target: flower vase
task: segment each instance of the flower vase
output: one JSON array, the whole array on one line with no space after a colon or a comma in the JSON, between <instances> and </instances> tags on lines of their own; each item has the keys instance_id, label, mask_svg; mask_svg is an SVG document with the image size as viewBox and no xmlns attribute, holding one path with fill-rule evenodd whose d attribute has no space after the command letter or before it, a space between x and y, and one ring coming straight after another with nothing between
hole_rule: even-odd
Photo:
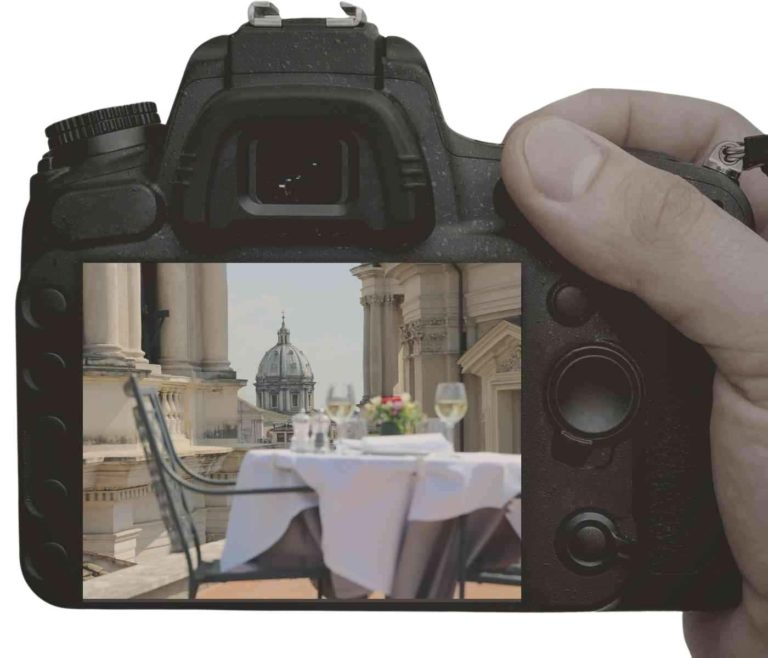
<instances>
[{"instance_id":1,"label":"flower vase","mask_svg":"<svg viewBox=\"0 0 768 658\"><path fill-rule=\"evenodd\" d=\"M392 421L383 421L380 426L380 435L385 436L394 435L398 435L402 434L402 433L396 423Z\"/></svg>"}]
</instances>

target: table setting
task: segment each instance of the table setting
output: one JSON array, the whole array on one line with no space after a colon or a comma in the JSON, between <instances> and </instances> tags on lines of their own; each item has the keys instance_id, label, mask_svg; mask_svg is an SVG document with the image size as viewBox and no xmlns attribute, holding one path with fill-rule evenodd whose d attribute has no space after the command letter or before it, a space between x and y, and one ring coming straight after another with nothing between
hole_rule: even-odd
<instances>
[{"instance_id":1,"label":"table setting","mask_svg":"<svg viewBox=\"0 0 768 658\"><path fill-rule=\"evenodd\" d=\"M326 411L296 414L291 449L255 449L247 452L240 467L236 488L310 486L313 492L233 497L221 566L224 571L254 560L286 566L321 557L331 573L329 595L340 599L362 598L375 591L393 598L452 598L457 575L458 520L462 518L467 564L487 555L497 562L519 562L521 529L521 455L484 452L456 452L451 439L437 432L415 433L421 413L407 395L369 401L361 410L351 401L351 386L330 389ZM354 420L356 410L384 434L361 434L362 423L346 428L344 423ZM452 402L444 408L454 425L466 412L466 400L462 406ZM341 435L330 441L331 418ZM448 392L455 400L461 391L456 388Z\"/></svg>"}]
</instances>

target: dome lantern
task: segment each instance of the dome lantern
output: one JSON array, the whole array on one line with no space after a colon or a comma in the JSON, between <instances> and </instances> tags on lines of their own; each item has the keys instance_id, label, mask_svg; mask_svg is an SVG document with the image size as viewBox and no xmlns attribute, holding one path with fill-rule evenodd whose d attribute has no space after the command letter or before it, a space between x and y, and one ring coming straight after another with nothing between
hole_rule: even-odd
<instances>
[{"instance_id":1,"label":"dome lantern","mask_svg":"<svg viewBox=\"0 0 768 658\"><path fill-rule=\"evenodd\" d=\"M278 344L290 344L290 332L287 328L285 324L285 315L283 311L282 316L282 323L281 327L278 331Z\"/></svg>"}]
</instances>

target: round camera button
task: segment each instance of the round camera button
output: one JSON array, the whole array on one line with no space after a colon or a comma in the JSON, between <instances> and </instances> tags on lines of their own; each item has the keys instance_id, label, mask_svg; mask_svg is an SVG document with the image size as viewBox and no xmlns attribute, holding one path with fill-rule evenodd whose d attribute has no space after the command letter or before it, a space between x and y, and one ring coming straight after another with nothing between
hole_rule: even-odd
<instances>
[{"instance_id":1,"label":"round camera button","mask_svg":"<svg viewBox=\"0 0 768 658\"><path fill-rule=\"evenodd\" d=\"M65 423L59 418L55 416L48 415L38 418L34 425L33 432L33 436L42 443L43 441L50 444L60 442L66 434L67 430Z\"/></svg>"},{"instance_id":2,"label":"round camera button","mask_svg":"<svg viewBox=\"0 0 768 658\"><path fill-rule=\"evenodd\" d=\"M45 542L32 551L29 562L33 574L42 581L55 582L61 580L71 568L69 562L69 555L65 548L60 544L56 542Z\"/></svg>"},{"instance_id":3,"label":"round camera button","mask_svg":"<svg viewBox=\"0 0 768 658\"><path fill-rule=\"evenodd\" d=\"M33 364L24 370L24 379L28 386L34 390L38 391L42 391L53 388L59 383L66 368L66 363L60 355L50 352L46 352L36 358Z\"/></svg>"},{"instance_id":4,"label":"round camera button","mask_svg":"<svg viewBox=\"0 0 768 658\"><path fill-rule=\"evenodd\" d=\"M586 291L577 286L569 284L559 284L552 289L549 299L549 310L553 318L559 323L566 326L577 326L585 323L593 314L594 308Z\"/></svg>"},{"instance_id":5,"label":"round camera button","mask_svg":"<svg viewBox=\"0 0 768 658\"><path fill-rule=\"evenodd\" d=\"M66 505L69 496L69 492L64 484L58 480L54 479L48 479L39 484L33 503L37 509L44 517L54 517L59 514Z\"/></svg>"},{"instance_id":6,"label":"round camera button","mask_svg":"<svg viewBox=\"0 0 768 658\"><path fill-rule=\"evenodd\" d=\"M609 542L604 528L598 525L589 524L581 527L573 534L569 543L569 552L573 558L583 563L593 563L600 562L605 558L609 551Z\"/></svg>"},{"instance_id":7,"label":"round camera button","mask_svg":"<svg viewBox=\"0 0 768 658\"><path fill-rule=\"evenodd\" d=\"M30 455L29 460L32 467L37 472L49 474L55 474L60 472L61 465L68 457L74 448L68 439L67 428L63 421L57 417L49 415L37 418L30 428Z\"/></svg>"},{"instance_id":8,"label":"round camera button","mask_svg":"<svg viewBox=\"0 0 768 658\"><path fill-rule=\"evenodd\" d=\"M611 437L627 426L636 413L640 403L642 387L638 369L628 357L618 350L608 346L595 345L579 348L570 352L558 362L550 378L548 388L548 404L553 417L566 436L587 442Z\"/></svg>"},{"instance_id":9,"label":"round camera button","mask_svg":"<svg viewBox=\"0 0 768 658\"><path fill-rule=\"evenodd\" d=\"M67 311L67 301L64 295L58 290L54 288L42 288L33 293L30 300L30 313L33 320L40 326L47 326L53 323Z\"/></svg>"},{"instance_id":10,"label":"round camera button","mask_svg":"<svg viewBox=\"0 0 768 658\"><path fill-rule=\"evenodd\" d=\"M619 536L617 526L607 514L596 510L583 510L574 513L565 518L558 528L555 543L556 552L563 563L573 571L581 573L598 573L607 570L620 558L624 556L626 541Z\"/></svg>"}]
</instances>

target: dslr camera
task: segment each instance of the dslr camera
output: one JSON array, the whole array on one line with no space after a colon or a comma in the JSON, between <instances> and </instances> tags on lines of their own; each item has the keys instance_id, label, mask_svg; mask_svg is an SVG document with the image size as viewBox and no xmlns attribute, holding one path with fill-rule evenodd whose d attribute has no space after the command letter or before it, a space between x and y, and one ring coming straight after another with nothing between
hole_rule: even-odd
<instances>
[{"instance_id":1,"label":"dslr camera","mask_svg":"<svg viewBox=\"0 0 768 658\"><path fill-rule=\"evenodd\" d=\"M470 408L457 432L456 449L521 453L520 595L507 602L441 601L442 607L488 607L514 610L717 609L740 601L740 579L724 534L713 491L708 438L713 365L701 348L687 340L633 296L594 281L562 258L530 226L500 182L500 146L463 137L446 126L426 62L416 47L400 37L383 37L359 8L342 2L343 17L284 20L270 3L254 2L244 26L199 45L188 62L165 124L152 101L100 109L56 122L45 130L49 146L33 176L24 227L17 309L21 553L23 574L40 597L63 606L159 605L135 593L89 597L90 587L141 566L144 556L172 554L172 542L159 520L161 515L124 388L132 376L156 386L169 435L186 465L232 482L247 451L262 449L266 434L278 448L293 414L322 406L312 398L312 354L293 348L285 315L273 359L302 382L297 398L284 400L267 359L255 380L255 404L236 398L248 374L233 368L227 338L227 273L240 266L347 264L363 285L363 400L408 392L429 409L437 381L465 376ZM636 157L687 180L741 223L752 226L751 209L736 180L720 171L644 151ZM200 494L191 507L201 542L225 538L228 506ZM514 264L519 274L507 290L493 275ZM327 312L335 314L334 289L328 288ZM258 278L265 291L278 281Z\"/></svg>"}]
</instances>

